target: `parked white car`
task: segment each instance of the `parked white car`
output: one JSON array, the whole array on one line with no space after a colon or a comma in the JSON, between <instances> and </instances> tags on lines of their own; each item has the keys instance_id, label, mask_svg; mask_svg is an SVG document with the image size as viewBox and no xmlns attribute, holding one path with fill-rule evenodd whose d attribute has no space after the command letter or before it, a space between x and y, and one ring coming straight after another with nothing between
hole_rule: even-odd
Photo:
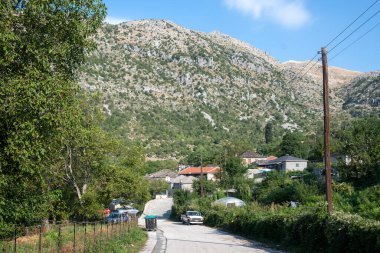
<instances>
[{"instance_id":1,"label":"parked white car","mask_svg":"<svg viewBox=\"0 0 380 253\"><path fill-rule=\"evenodd\" d=\"M182 215L181 214L181 219L183 224L189 224L187 225L194 224L203 224L203 221L204 219L199 211L186 211L186 213Z\"/></svg>"}]
</instances>

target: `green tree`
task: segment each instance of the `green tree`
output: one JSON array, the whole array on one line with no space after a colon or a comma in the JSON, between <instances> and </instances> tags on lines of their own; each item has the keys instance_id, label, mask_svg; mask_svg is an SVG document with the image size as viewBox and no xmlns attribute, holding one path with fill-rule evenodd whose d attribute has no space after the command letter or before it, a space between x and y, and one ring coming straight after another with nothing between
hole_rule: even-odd
<instances>
[{"instance_id":1,"label":"green tree","mask_svg":"<svg viewBox=\"0 0 380 253\"><path fill-rule=\"evenodd\" d=\"M67 124L65 117L76 99L76 95L79 89L76 80L76 69L85 60L85 55L94 45L91 38L101 24L105 16L105 7L99 0L85 0L77 2L66 0L35 0L23 1L20 11L14 11L18 1L0 1L0 101L2 105L0 109L0 171L1 175L0 184L0 221L29 224L46 216L47 208L49 201L50 182L54 181L51 170L61 149L62 130Z\"/></svg>"},{"instance_id":2,"label":"green tree","mask_svg":"<svg viewBox=\"0 0 380 253\"><path fill-rule=\"evenodd\" d=\"M248 167L243 166L242 160L240 157L232 156L227 159L226 165L224 169L225 173L229 176L227 177L233 177L242 175L247 172Z\"/></svg>"},{"instance_id":3,"label":"green tree","mask_svg":"<svg viewBox=\"0 0 380 253\"><path fill-rule=\"evenodd\" d=\"M212 181L210 180L206 180L205 176L204 175L203 186L205 196L209 195L214 193L218 186L217 182ZM194 192L195 192L199 194L200 197L201 193L201 178L198 180L194 180L192 188L193 186Z\"/></svg>"},{"instance_id":4,"label":"green tree","mask_svg":"<svg viewBox=\"0 0 380 253\"><path fill-rule=\"evenodd\" d=\"M63 133L60 165L58 168L57 175L63 174L62 177L75 192L80 204L83 205L82 198L85 194L93 180L102 173L102 170L109 154L115 154L116 152L113 148L113 141L111 137L100 128L102 117L100 109L96 100L84 96L84 97L78 100L76 114L71 113L66 116L70 125L66 125Z\"/></svg>"},{"instance_id":5,"label":"green tree","mask_svg":"<svg viewBox=\"0 0 380 253\"><path fill-rule=\"evenodd\" d=\"M174 160L160 160L156 161L147 161L146 163L145 174L149 174L165 169L175 170L178 169L178 162Z\"/></svg>"},{"instance_id":6,"label":"green tree","mask_svg":"<svg viewBox=\"0 0 380 253\"><path fill-rule=\"evenodd\" d=\"M273 124L272 122L268 122L265 127L265 143L268 144L272 142L273 140Z\"/></svg>"},{"instance_id":7,"label":"green tree","mask_svg":"<svg viewBox=\"0 0 380 253\"><path fill-rule=\"evenodd\" d=\"M170 184L166 182L163 180L151 180L149 183L149 188L150 192L153 197L158 193L164 192L170 188Z\"/></svg>"},{"instance_id":8,"label":"green tree","mask_svg":"<svg viewBox=\"0 0 380 253\"><path fill-rule=\"evenodd\" d=\"M280 145L280 155L290 155L302 158L307 158L308 156L308 147L305 136L302 133L298 132L287 132L283 137L281 142Z\"/></svg>"},{"instance_id":9,"label":"green tree","mask_svg":"<svg viewBox=\"0 0 380 253\"><path fill-rule=\"evenodd\" d=\"M342 146L341 153L348 156L350 160L349 164L343 163L340 164L339 169L341 176L346 180L361 184L371 184L380 182L380 117L367 117L369 118L359 119L347 124L338 137Z\"/></svg>"}]
</instances>

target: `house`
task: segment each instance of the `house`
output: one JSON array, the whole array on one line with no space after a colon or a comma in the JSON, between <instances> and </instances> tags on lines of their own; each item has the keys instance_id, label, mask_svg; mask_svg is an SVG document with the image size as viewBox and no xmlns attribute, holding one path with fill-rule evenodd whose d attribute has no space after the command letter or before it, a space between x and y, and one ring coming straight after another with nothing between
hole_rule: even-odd
<instances>
[{"instance_id":1,"label":"house","mask_svg":"<svg viewBox=\"0 0 380 253\"><path fill-rule=\"evenodd\" d=\"M198 180L198 178L191 176L179 175L178 177L174 178L171 182L171 189L176 190L176 189L187 190L191 192L193 191L192 185L195 180Z\"/></svg>"},{"instance_id":2,"label":"house","mask_svg":"<svg viewBox=\"0 0 380 253\"><path fill-rule=\"evenodd\" d=\"M351 158L347 155L342 154L338 153L331 153L330 158L331 164L335 164L342 163L346 165L350 164L351 160ZM325 163L325 157L323 157L323 163Z\"/></svg>"},{"instance_id":3,"label":"house","mask_svg":"<svg viewBox=\"0 0 380 253\"><path fill-rule=\"evenodd\" d=\"M149 180L155 180L160 179L165 181L169 183L170 183L172 179L176 178L178 175L177 173L171 170L167 169L163 169L163 170L158 171L147 175L143 177Z\"/></svg>"},{"instance_id":4,"label":"house","mask_svg":"<svg viewBox=\"0 0 380 253\"><path fill-rule=\"evenodd\" d=\"M262 182L265 177L266 179L267 174L271 171L271 169L261 168L259 169L248 169L246 173L246 177L250 179L254 179L255 182Z\"/></svg>"},{"instance_id":5,"label":"house","mask_svg":"<svg viewBox=\"0 0 380 253\"><path fill-rule=\"evenodd\" d=\"M268 168L273 169L275 169L287 172L290 171L304 171L307 167L307 163L308 161L303 159L287 155L286 155L270 161L268 161Z\"/></svg>"},{"instance_id":6,"label":"house","mask_svg":"<svg viewBox=\"0 0 380 253\"><path fill-rule=\"evenodd\" d=\"M243 165L246 166L247 166L258 161L262 160L266 160L267 159L263 156L255 152L249 150L240 155L240 156L243 161Z\"/></svg>"},{"instance_id":7,"label":"house","mask_svg":"<svg viewBox=\"0 0 380 253\"><path fill-rule=\"evenodd\" d=\"M171 184L171 181L179 175L175 172L171 170L167 169L163 169L163 170L158 171L144 176L144 178L150 181L157 180L162 180L168 183L169 184ZM170 197L171 191L170 193L167 189L166 191L159 193L158 192L155 196L156 199L162 198L165 198Z\"/></svg>"},{"instance_id":8,"label":"house","mask_svg":"<svg viewBox=\"0 0 380 253\"><path fill-rule=\"evenodd\" d=\"M273 160L277 159L277 157L275 156L269 156L264 159L262 160L257 160L255 163L256 167L261 168L268 168L268 163Z\"/></svg>"},{"instance_id":9,"label":"house","mask_svg":"<svg viewBox=\"0 0 380 253\"><path fill-rule=\"evenodd\" d=\"M217 166L211 166L213 167L206 166L208 167L188 167L184 169L179 172L179 175L190 176L196 177L198 178L201 176L202 172L203 174L207 180L215 181L217 180L217 176L216 175L221 172L221 168Z\"/></svg>"}]
</instances>

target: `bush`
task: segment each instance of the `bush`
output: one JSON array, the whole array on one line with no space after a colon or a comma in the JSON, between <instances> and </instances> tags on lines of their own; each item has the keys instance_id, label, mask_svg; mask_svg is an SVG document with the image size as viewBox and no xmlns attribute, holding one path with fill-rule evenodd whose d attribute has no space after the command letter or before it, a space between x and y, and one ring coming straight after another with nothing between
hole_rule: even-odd
<instances>
[{"instance_id":1,"label":"bush","mask_svg":"<svg viewBox=\"0 0 380 253\"><path fill-rule=\"evenodd\" d=\"M336 213L330 216L323 210L319 209L312 211L300 208L299 210L293 209L282 209L274 212L250 210L250 208L230 209L218 207L205 212L205 224L220 227L232 232L257 239L278 244L305 252L380 252L380 223L372 220L367 220L355 215L350 215L343 213Z\"/></svg>"},{"instance_id":2,"label":"bush","mask_svg":"<svg viewBox=\"0 0 380 253\"><path fill-rule=\"evenodd\" d=\"M176 220L180 220L180 216L188 209L191 203L192 198L190 192L185 190L176 190L173 195L173 200L174 204L173 204L171 213L170 218Z\"/></svg>"}]
</instances>

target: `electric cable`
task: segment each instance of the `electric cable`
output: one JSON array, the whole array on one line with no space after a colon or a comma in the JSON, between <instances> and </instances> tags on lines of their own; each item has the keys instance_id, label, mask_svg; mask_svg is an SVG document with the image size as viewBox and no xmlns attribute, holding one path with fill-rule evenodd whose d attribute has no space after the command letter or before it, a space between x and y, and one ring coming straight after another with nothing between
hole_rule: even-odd
<instances>
[{"instance_id":1,"label":"electric cable","mask_svg":"<svg viewBox=\"0 0 380 253\"><path fill-rule=\"evenodd\" d=\"M348 29L359 19L369 10L377 3L380 1L380 0L377 0L371 5L363 12L352 22L343 30L329 42L328 43L325 47L327 48L332 42L333 42Z\"/></svg>"},{"instance_id":2,"label":"electric cable","mask_svg":"<svg viewBox=\"0 0 380 253\"><path fill-rule=\"evenodd\" d=\"M380 22L379 22L365 33L358 38L354 41L348 45L343 49L336 54L330 59L329 60L330 62L346 50L359 41L369 33L375 29L376 27L380 25Z\"/></svg>"},{"instance_id":3,"label":"electric cable","mask_svg":"<svg viewBox=\"0 0 380 253\"><path fill-rule=\"evenodd\" d=\"M369 18L353 31L343 39L331 49L329 51L330 53L335 49L347 39L351 36L362 27L378 14L380 13L380 10L379 10L375 13Z\"/></svg>"}]
</instances>

